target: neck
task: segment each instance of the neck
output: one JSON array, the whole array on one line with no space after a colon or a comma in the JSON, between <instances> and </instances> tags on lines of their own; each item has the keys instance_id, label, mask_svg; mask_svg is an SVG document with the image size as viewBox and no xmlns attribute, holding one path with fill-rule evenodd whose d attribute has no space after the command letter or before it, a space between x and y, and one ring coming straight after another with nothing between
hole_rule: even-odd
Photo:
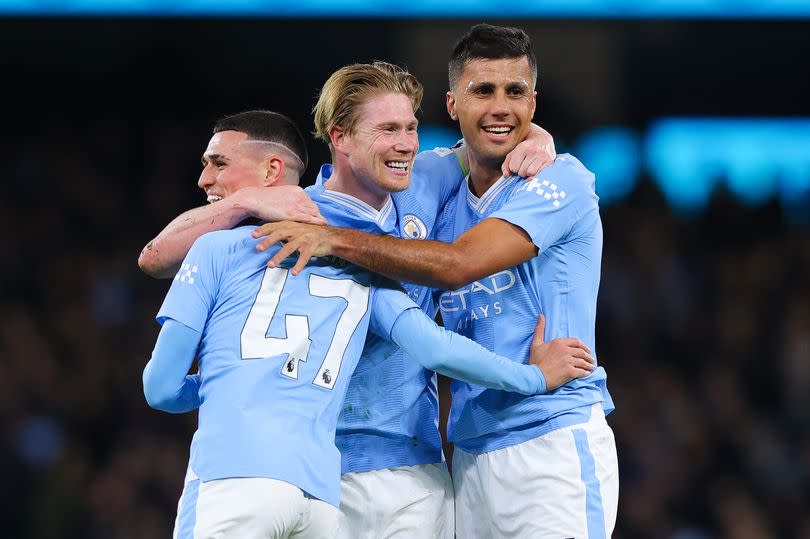
<instances>
[{"instance_id":1,"label":"neck","mask_svg":"<svg viewBox=\"0 0 810 539\"><path fill-rule=\"evenodd\" d=\"M470 169L470 186L475 196L480 197L498 180L502 177L501 167L502 163L489 163L472 155L472 152L468 152L468 156Z\"/></svg>"},{"instance_id":2,"label":"neck","mask_svg":"<svg viewBox=\"0 0 810 539\"><path fill-rule=\"evenodd\" d=\"M366 203L378 211L382 209L390 197L390 193L378 187L372 182L366 182L356 176L348 163L338 155L333 161L333 169L331 177L323 186L327 189L350 195Z\"/></svg>"}]
</instances>

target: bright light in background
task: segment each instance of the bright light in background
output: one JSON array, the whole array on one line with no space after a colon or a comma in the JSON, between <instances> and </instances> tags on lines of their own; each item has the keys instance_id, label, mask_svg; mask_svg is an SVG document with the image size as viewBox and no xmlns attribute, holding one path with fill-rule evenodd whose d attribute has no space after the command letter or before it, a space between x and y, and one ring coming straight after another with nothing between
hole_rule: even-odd
<instances>
[{"instance_id":1,"label":"bright light in background","mask_svg":"<svg viewBox=\"0 0 810 539\"><path fill-rule=\"evenodd\" d=\"M658 121L651 128L646 138L646 165L653 179L673 206L684 211L693 211L705 207L715 189L723 184L741 203L751 206L759 205L777 195L784 204L810 198L810 119L740 118L672 118Z\"/></svg>"},{"instance_id":2,"label":"bright light in background","mask_svg":"<svg viewBox=\"0 0 810 539\"><path fill-rule=\"evenodd\" d=\"M574 155L596 174L596 190L602 204L609 204L626 198L633 190L638 182L641 165L641 156L638 136L632 129L620 127L601 127L587 133L575 144Z\"/></svg>"},{"instance_id":3,"label":"bright light in background","mask_svg":"<svg viewBox=\"0 0 810 539\"><path fill-rule=\"evenodd\" d=\"M703 210L709 203L713 194L722 186L742 204L753 207L761 205L776 197L790 213L793 220L810 222L810 118L665 118L654 122L646 134L640 134L630 128L614 126L596 128L580 137L570 149L596 176L596 188L602 205L609 205L623 200L632 193L640 178L642 170L646 170L672 207L686 214ZM456 130L423 124L420 128L420 149L454 145L461 135ZM562 151L562 143L557 141L558 150Z\"/></svg>"},{"instance_id":4,"label":"bright light in background","mask_svg":"<svg viewBox=\"0 0 810 539\"><path fill-rule=\"evenodd\" d=\"M452 2L441 2L434 0L414 0L393 4L387 0L225 0L58 0L0 0L0 14L33 15L136 15L159 16L195 16L204 15L314 17L326 16L399 18L406 17L470 17L505 18L537 17L661 18L769 18L810 17L810 0L620 0L471 0L456 0Z\"/></svg>"}]
</instances>

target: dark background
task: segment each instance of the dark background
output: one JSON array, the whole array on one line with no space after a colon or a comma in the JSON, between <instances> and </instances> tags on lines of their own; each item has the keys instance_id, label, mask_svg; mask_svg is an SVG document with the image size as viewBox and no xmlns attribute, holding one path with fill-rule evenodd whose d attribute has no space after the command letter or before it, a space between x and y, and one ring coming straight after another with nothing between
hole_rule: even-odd
<instances>
[{"instance_id":1,"label":"dark background","mask_svg":"<svg viewBox=\"0 0 810 539\"><path fill-rule=\"evenodd\" d=\"M158 330L153 318L169 284L141 275L135 262L141 247L180 211L205 202L196 185L201 154L217 117L249 108L267 108L288 114L308 131L316 91L334 69L348 63L381 59L406 65L426 85L421 122L453 127L444 111L446 59L455 40L475 21L370 20L100 19L0 19L3 99L1 225L4 243L0 266L0 517L3 537L139 539L169 537L196 417L153 412L143 401L140 377ZM744 209L721 189L706 211L686 217L673 213L651 182L643 181L626 201L602 208L605 242L596 343L618 410L608 418L616 434L622 479L616 538L722 538L810 537L810 236L808 228L789 223L777 202ZM791 21L522 21L499 21L524 27L535 40L541 78L536 121L554 134L560 148L600 125L623 125L642 130L660 116L810 116L810 23ZM312 141L308 184L329 152Z\"/></svg>"}]
</instances>

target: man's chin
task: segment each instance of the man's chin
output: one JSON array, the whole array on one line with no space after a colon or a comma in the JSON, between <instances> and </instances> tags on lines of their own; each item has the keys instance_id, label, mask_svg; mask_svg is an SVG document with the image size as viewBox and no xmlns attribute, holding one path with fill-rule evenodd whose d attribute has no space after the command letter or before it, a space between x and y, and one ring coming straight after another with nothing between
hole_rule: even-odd
<instances>
[{"instance_id":1,"label":"man's chin","mask_svg":"<svg viewBox=\"0 0 810 539\"><path fill-rule=\"evenodd\" d=\"M379 186L389 193L400 192L406 190L410 184L410 172L406 175L402 176L387 174L382 180L378 179L377 182Z\"/></svg>"}]
</instances>

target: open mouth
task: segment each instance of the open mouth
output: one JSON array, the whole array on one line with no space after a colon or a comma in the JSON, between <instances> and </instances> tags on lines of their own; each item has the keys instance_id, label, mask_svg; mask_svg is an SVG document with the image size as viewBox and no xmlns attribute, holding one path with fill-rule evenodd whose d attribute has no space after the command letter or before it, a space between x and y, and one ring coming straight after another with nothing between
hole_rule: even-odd
<instances>
[{"instance_id":1,"label":"open mouth","mask_svg":"<svg viewBox=\"0 0 810 539\"><path fill-rule=\"evenodd\" d=\"M388 168L398 173L404 174L407 173L409 166L409 161L386 161L385 164Z\"/></svg>"},{"instance_id":2,"label":"open mouth","mask_svg":"<svg viewBox=\"0 0 810 539\"><path fill-rule=\"evenodd\" d=\"M207 199L208 203L214 203L218 201L222 200L223 196L215 195L212 194L207 196Z\"/></svg>"},{"instance_id":3,"label":"open mouth","mask_svg":"<svg viewBox=\"0 0 810 539\"><path fill-rule=\"evenodd\" d=\"M486 126L481 129L488 134L494 137L501 137L506 138L515 128L511 126Z\"/></svg>"}]
</instances>

